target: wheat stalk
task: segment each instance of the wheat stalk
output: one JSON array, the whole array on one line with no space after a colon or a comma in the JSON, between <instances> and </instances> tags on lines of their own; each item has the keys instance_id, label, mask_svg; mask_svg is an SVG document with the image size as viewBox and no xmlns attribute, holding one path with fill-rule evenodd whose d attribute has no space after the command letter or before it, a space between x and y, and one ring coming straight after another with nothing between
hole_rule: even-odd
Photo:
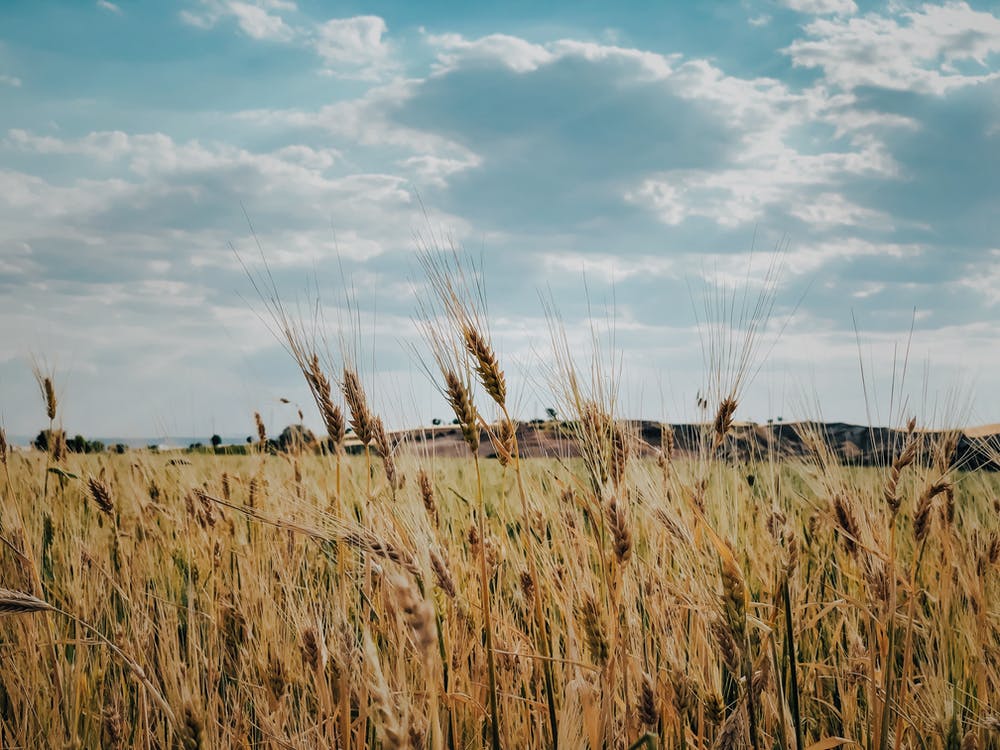
<instances>
[{"instance_id":1,"label":"wheat stalk","mask_svg":"<svg viewBox=\"0 0 1000 750\"><path fill-rule=\"evenodd\" d=\"M23 592L7 589L0 589L0 614L28 614L38 612L53 612L69 618L94 635L120 658L153 698L173 725L177 724L172 710L160 692L151 682L140 665L123 651L120 647L83 619L51 605L39 598Z\"/></svg>"}]
</instances>

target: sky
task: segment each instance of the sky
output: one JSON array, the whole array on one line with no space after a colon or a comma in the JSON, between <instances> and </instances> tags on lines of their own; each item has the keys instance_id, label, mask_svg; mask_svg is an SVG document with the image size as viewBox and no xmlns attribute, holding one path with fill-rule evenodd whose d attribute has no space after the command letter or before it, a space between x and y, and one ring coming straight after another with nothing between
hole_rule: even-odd
<instances>
[{"instance_id":1,"label":"sky","mask_svg":"<svg viewBox=\"0 0 1000 750\"><path fill-rule=\"evenodd\" d=\"M316 0L180 0L171 3L8 0L0 5L0 419L9 434L33 435L46 422L31 363L54 368L63 424L71 434L133 436L252 434L255 410L275 432L304 412L307 424L319 424L295 365L275 338L250 279L269 269L283 302L308 316L318 300L335 367L342 340L361 372L375 408L395 427L449 416L424 368L415 317L430 295L416 252L430 242L457 247L481 265L493 335L521 418L537 417L553 404L548 309L558 311L573 353L587 372L593 336L618 383L620 415L681 422L697 418L696 398L720 368L704 356L716 324L704 300L750 300L771 288L775 305L760 329L737 417L892 423L912 414L925 423L1000 422L1000 8L994 3L867 3L850 0L745 0L741 2L320 2Z\"/></svg>"}]
</instances>

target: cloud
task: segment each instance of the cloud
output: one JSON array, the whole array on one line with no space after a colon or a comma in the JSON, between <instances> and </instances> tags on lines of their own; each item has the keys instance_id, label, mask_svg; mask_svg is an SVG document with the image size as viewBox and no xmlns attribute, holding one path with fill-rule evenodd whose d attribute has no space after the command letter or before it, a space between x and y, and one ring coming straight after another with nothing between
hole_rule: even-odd
<instances>
[{"instance_id":1,"label":"cloud","mask_svg":"<svg viewBox=\"0 0 1000 750\"><path fill-rule=\"evenodd\" d=\"M977 262L974 267L969 268L969 273L963 284L984 297L987 303L991 308L1000 305L1000 249L991 249L986 256Z\"/></svg>"},{"instance_id":2,"label":"cloud","mask_svg":"<svg viewBox=\"0 0 1000 750\"><path fill-rule=\"evenodd\" d=\"M415 156L429 156L450 160L452 164L474 165L479 162L472 150L443 134L403 124L394 116L413 96L420 84L419 80L397 80L372 87L360 97L322 106L315 110L297 109L264 109L240 111L231 115L236 121L279 133L287 137L291 133L297 137L302 134L318 132L335 139L343 139L353 145L356 155L359 147L384 148L404 158ZM416 160L409 163L420 168L424 160Z\"/></svg>"},{"instance_id":3,"label":"cloud","mask_svg":"<svg viewBox=\"0 0 1000 750\"><path fill-rule=\"evenodd\" d=\"M98 8L120 15L122 12L121 8L116 4L108 0L97 0L96 4Z\"/></svg>"},{"instance_id":4,"label":"cloud","mask_svg":"<svg viewBox=\"0 0 1000 750\"><path fill-rule=\"evenodd\" d=\"M5 85L11 86L17 88L22 87L22 81L20 78L13 76L4 74L0 74L0 84Z\"/></svg>"},{"instance_id":5,"label":"cloud","mask_svg":"<svg viewBox=\"0 0 1000 750\"><path fill-rule=\"evenodd\" d=\"M210 29L224 19L230 18L234 20L242 32L253 39L281 42L291 41L296 34L280 15L269 11L274 10L294 11L296 7L294 3L280 2L276 3L272 0L259 0L255 2L244 2L240 0L201 0L201 7L197 10L181 10L180 19L189 25L202 29Z\"/></svg>"},{"instance_id":6,"label":"cloud","mask_svg":"<svg viewBox=\"0 0 1000 750\"><path fill-rule=\"evenodd\" d=\"M178 142L162 133L132 135L119 132L97 132L75 139L61 139L14 129L4 142L7 148L23 152L65 157L78 156L109 165L126 165L126 172L103 180L80 180L59 186L41 178L12 171L0 171L0 187L5 197L0 212L6 223L6 236L42 249L45 242L54 243L53 255L36 256L54 260L67 239L110 248L146 248L153 258L166 260L165 248L185 249L188 261L197 267L234 265L228 246L243 204L259 228L262 239L273 247L271 255L274 264L307 267L318 260L343 256L356 261L412 247L412 227L420 213L404 176L388 173L335 173L340 163L340 152L297 144L265 152L253 152L224 143ZM447 220L459 229L463 222L452 216ZM47 220L44 227L36 223L40 217Z\"/></svg>"},{"instance_id":7,"label":"cloud","mask_svg":"<svg viewBox=\"0 0 1000 750\"><path fill-rule=\"evenodd\" d=\"M536 70L540 65L553 61L554 55L545 46L531 43L519 38L504 34L492 34L472 41L459 34L427 35L427 41L437 52L440 73L458 67L464 63L478 60L498 61L513 71L522 73Z\"/></svg>"},{"instance_id":8,"label":"cloud","mask_svg":"<svg viewBox=\"0 0 1000 750\"><path fill-rule=\"evenodd\" d=\"M799 13L821 15L849 15L857 12L858 8L853 0L778 0L782 5Z\"/></svg>"},{"instance_id":9,"label":"cloud","mask_svg":"<svg viewBox=\"0 0 1000 750\"><path fill-rule=\"evenodd\" d=\"M621 209L623 184L639 171L670 167L679 168L711 167L723 160L737 139L732 123L717 115L721 103L694 94L698 84L689 73L674 73L674 59L636 50L563 40L540 47L508 37L469 41L454 36L427 39L443 45L438 68L426 79L411 82L405 95L381 106L381 120L412 133L432 135L455 148L473 154L472 166L449 177L446 190L433 195L452 212L467 215L486 232L515 226L525 231L556 223L569 232L609 210ZM482 90L491 92L488 98L476 97Z\"/></svg>"},{"instance_id":10,"label":"cloud","mask_svg":"<svg viewBox=\"0 0 1000 750\"><path fill-rule=\"evenodd\" d=\"M973 10L966 2L952 2L942 5L925 4L918 10L903 12L899 18L877 13L842 19L819 19L805 25L806 38L796 40L784 50L795 66L821 69L828 84L848 91L867 86L935 94L996 79L1000 74L987 68L987 58L1000 52L1000 18L988 12ZM979 72L966 72L969 63Z\"/></svg>"},{"instance_id":11,"label":"cloud","mask_svg":"<svg viewBox=\"0 0 1000 750\"><path fill-rule=\"evenodd\" d=\"M311 33L311 43L316 52L332 72L342 75L372 80L379 78L390 64L390 49L384 38L387 28L384 20L376 16L357 16L352 18L332 19L317 25Z\"/></svg>"},{"instance_id":12,"label":"cloud","mask_svg":"<svg viewBox=\"0 0 1000 750\"><path fill-rule=\"evenodd\" d=\"M380 108L379 120L415 133L434 134L475 154L447 182L455 212L473 211L478 224L536 226L546 223L583 221L610 211L625 216L629 205L648 210L670 227L703 217L724 228L745 227L762 220L780 219L823 231L846 227L891 230L892 217L856 201L842 191L857 179L899 180L900 172L884 143L884 133L919 127L914 117L885 111L852 92L834 92L819 84L798 92L776 79L730 76L707 60L565 39L539 44L501 33L472 39L456 34L424 35L437 54L437 64L429 78L408 81L406 94ZM490 101L467 107L472 91L490 90ZM467 209L463 198L474 194L492 198ZM823 139L810 131L830 127L834 132Z\"/></svg>"},{"instance_id":13,"label":"cloud","mask_svg":"<svg viewBox=\"0 0 1000 750\"><path fill-rule=\"evenodd\" d=\"M392 57L392 49L386 39L387 25L380 16L366 15L317 21L304 18L291 23L281 14L298 14L298 5L287 0L201 0L197 9L185 9L180 12L180 19L188 25L205 30L211 29L224 20L231 19L244 34L254 40L298 45L311 49L322 62L324 72L332 76L377 82L398 67Z\"/></svg>"},{"instance_id":14,"label":"cloud","mask_svg":"<svg viewBox=\"0 0 1000 750\"><path fill-rule=\"evenodd\" d=\"M264 8L244 2L229 2L229 10L235 18L240 28L250 37L260 40L289 41L293 38L294 34L292 30L281 17L267 12Z\"/></svg>"}]
</instances>

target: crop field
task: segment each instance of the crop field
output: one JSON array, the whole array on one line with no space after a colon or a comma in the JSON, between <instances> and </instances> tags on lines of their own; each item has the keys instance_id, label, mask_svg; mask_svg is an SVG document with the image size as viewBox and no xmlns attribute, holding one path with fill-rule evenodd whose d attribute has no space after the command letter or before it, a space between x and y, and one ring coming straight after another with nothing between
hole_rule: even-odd
<instances>
[{"instance_id":1,"label":"crop field","mask_svg":"<svg viewBox=\"0 0 1000 750\"><path fill-rule=\"evenodd\" d=\"M417 449L370 457L313 454L172 457L143 451L122 455L5 454L2 512L4 611L0 626L0 734L4 747L632 747L996 747L1000 664L999 481L987 472L963 473L948 466L948 444L926 445L915 430L886 469L849 469L833 464L819 441L813 461L734 463L706 455L639 460L630 456L628 431L594 412L580 424L583 458L512 460L439 458Z\"/></svg>"},{"instance_id":2,"label":"crop field","mask_svg":"<svg viewBox=\"0 0 1000 750\"><path fill-rule=\"evenodd\" d=\"M454 413L465 455L437 455L433 441L385 430L348 355L335 365L319 338L264 290L260 299L313 395L327 434L276 448L258 415L258 438L243 456L194 452L71 453L58 432L59 402L51 373L36 372L50 431L44 451L2 451L0 638L0 741L3 747L146 748L738 748L1000 748L1000 480L990 470L969 471L958 430L925 431L910 417L889 435L872 467L849 466L820 424L796 425L803 456L737 451L735 417L768 306L767 290L736 310L722 301L707 347L711 387L695 441L679 449L664 430L658 445L646 443L636 424L616 416L615 380L597 362L581 370L553 318L554 380L569 449L548 457L527 457L476 290L456 264L426 256L425 263L441 312L422 318L432 374ZM994 444L980 442L987 461L998 459Z\"/></svg>"}]
</instances>

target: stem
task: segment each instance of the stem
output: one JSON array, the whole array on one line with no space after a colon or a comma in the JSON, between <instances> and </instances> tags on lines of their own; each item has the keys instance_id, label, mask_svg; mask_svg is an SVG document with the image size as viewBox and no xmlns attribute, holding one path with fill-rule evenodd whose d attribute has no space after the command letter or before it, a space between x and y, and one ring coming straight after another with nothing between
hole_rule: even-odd
<instances>
[{"instance_id":1,"label":"stem","mask_svg":"<svg viewBox=\"0 0 1000 750\"><path fill-rule=\"evenodd\" d=\"M789 701L794 724L797 750L803 750L804 746L803 741L802 727L799 704L799 696L797 674L797 660L795 650L794 635L790 597L790 584L786 575L782 589L786 632L786 649L789 666Z\"/></svg>"},{"instance_id":2,"label":"stem","mask_svg":"<svg viewBox=\"0 0 1000 750\"><path fill-rule=\"evenodd\" d=\"M744 673L747 707L747 711L749 722L749 728L751 743L754 750L759 750L756 712L753 694L753 670L749 652L750 641L748 633L744 640L744 648L743 669Z\"/></svg>"},{"instance_id":3,"label":"stem","mask_svg":"<svg viewBox=\"0 0 1000 750\"><path fill-rule=\"evenodd\" d=\"M887 617L887 649L883 667L883 685L884 699L880 721L879 750L888 750L888 737L891 714L891 694L893 683L892 679L895 643L896 578L895 571L895 559L896 537L895 517L891 519L890 542L890 599Z\"/></svg>"},{"instance_id":4,"label":"stem","mask_svg":"<svg viewBox=\"0 0 1000 750\"><path fill-rule=\"evenodd\" d=\"M485 513L485 503L482 485L481 469L478 454L473 454L476 473L478 504L479 509L478 520L480 543L481 603L484 615L484 630L487 654L491 733L491 745L493 750L501 750L494 651L493 644L488 572L486 556Z\"/></svg>"},{"instance_id":5,"label":"stem","mask_svg":"<svg viewBox=\"0 0 1000 750\"><path fill-rule=\"evenodd\" d=\"M544 658L544 676L552 745L553 750L558 750L557 716L554 692L554 679L548 634L541 602L542 589L539 584L539 579L534 551L526 543L526 553L529 563L529 570L535 591L534 600L534 610L537 631L536 640ZM526 492L523 480L519 455L519 448L515 434L512 455L522 512L524 527L529 539L531 535L529 528L530 521L528 512Z\"/></svg>"},{"instance_id":6,"label":"stem","mask_svg":"<svg viewBox=\"0 0 1000 750\"><path fill-rule=\"evenodd\" d=\"M910 598L908 605L907 625L905 639L903 663L900 675L900 682L899 709L896 716L894 747L899 747L903 729L903 712L907 689L907 683L909 668L912 656L912 641L914 614L917 596L917 576L926 546L926 536L921 544L911 572L910 585Z\"/></svg>"},{"instance_id":7,"label":"stem","mask_svg":"<svg viewBox=\"0 0 1000 750\"><path fill-rule=\"evenodd\" d=\"M371 457L369 444L365 444L364 449L366 465L366 492L368 500L371 501L372 497L371 486L372 478Z\"/></svg>"},{"instance_id":8,"label":"stem","mask_svg":"<svg viewBox=\"0 0 1000 750\"><path fill-rule=\"evenodd\" d=\"M96 628L81 618L66 611L53 607L52 611L68 618L92 634L110 649L117 656L121 659L165 714L172 727L177 725L176 718L171 708L157 688L151 682L140 665L130 657L119 647Z\"/></svg>"},{"instance_id":9,"label":"stem","mask_svg":"<svg viewBox=\"0 0 1000 750\"><path fill-rule=\"evenodd\" d=\"M336 476L336 496L338 504L338 510L342 510L341 497L341 466L342 456L340 447L338 446L336 450L335 472Z\"/></svg>"},{"instance_id":10,"label":"stem","mask_svg":"<svg viewBox=\"0 0 1000 750\"><path fill-rule=\"evenodd\" d=\"M63 675L51 621L46 618L45 623L45 631L52 669L56 700L59 706L64 708ZM51 463L54 420L50 419L49 424L48 439L43 482L42 507L48 507L47 493L49 478L49 470ZM34 585L39 596L46 600L47 598L37 566L32 555L30 567ZM23 517L18 509L19 520L22 530L26 531ZM65 722L67 733L69 732L68 718ZM7 478L9 484L9 468Z\"/></svg>"}]
</instances>

